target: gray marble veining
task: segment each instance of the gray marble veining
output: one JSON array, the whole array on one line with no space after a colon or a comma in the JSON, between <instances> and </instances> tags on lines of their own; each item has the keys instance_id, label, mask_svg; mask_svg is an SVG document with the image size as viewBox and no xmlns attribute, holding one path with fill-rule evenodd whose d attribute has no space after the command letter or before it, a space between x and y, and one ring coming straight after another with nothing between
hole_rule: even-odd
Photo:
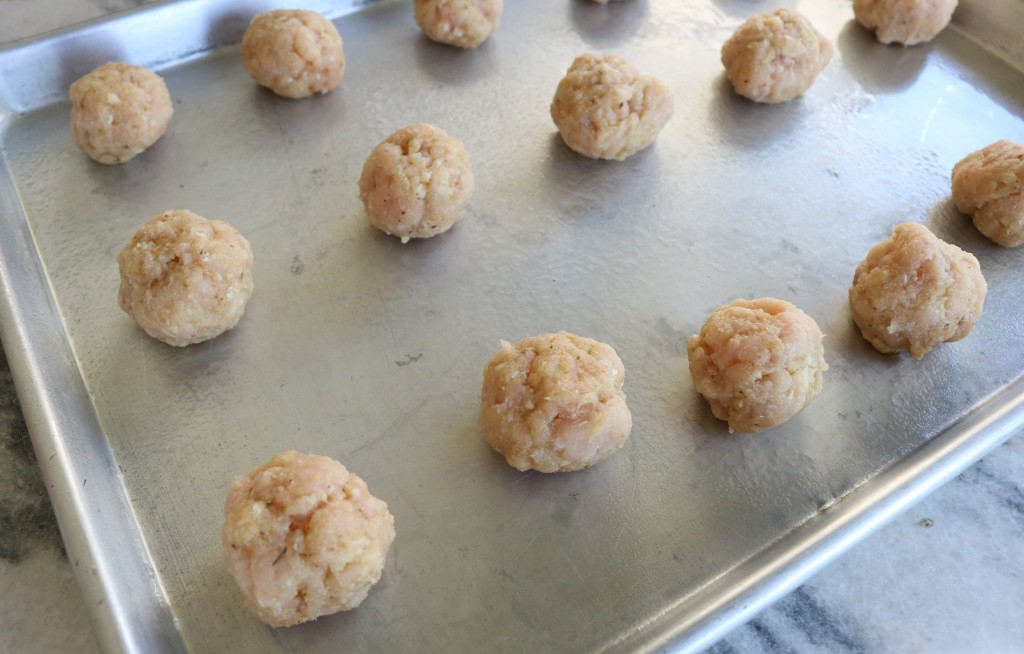
<instances>
[{"instance_id":1,"label":"gray marble veining","mask_svg":"<svg viewBox=\"0 0 1024 654\"><path fill-rule=\"evenodd\" d=\"M907 652L1024 651L1024 440L1017 436L769 609L710 648L710 652ZM97 649L65 555L4 359L0 371L0 652L91 652ZM77 0L58 3L27 0L0 0L0 44L144 3L121 0Z\"/></svg>"}]
</instances>

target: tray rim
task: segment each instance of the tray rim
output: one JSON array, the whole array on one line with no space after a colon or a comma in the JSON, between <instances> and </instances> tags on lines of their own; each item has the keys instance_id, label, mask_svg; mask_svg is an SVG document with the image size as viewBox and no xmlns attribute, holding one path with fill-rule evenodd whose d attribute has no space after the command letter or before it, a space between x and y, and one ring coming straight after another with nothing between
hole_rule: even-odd
<instances>
[{"instance_id":1,"label":"tray rim","mask_svg":"<svg viewBox=\"0 0 1024 654\"><path fill-rule=\"evenodd\" d=\"M0 227L9 235L0 248L0 339L9 360L15 387L76 579L103 651L189 652L145 541L112 450L108 446L74 354L31 230L9 174L6 155L0 147ZM879 529L1024 428L1024 378L1021 374L938 434L832 502L780 538L632 630L606 643L597 651L701 651L792 590L868 535ZM238 6L237 0L164 0L17 41L0 49L0 81L7 66L69 37L85 37L115 26L126 30L153 22L165 13ZM966 15L968 24L956 25L976 43L1019 69L1024 61L1024 45L1011 40L987 42L974 31L986 22L977 18L976 2L964 0L955 18ZM65 100L50 93L34 106L17 102L26 91L0 85L0 134L7 129L9 116ZM227 38L196 48L188 41L177 56L138 60L146 66L179 65L234 42ZM333 19L383 0L320 0L306 3ZM265 0L246 7L254 14L291 3ZM62 433L86 437L76 444L60 437ZM51 79L55 71L46 67L42 79ZM1010 8L1024 12L1024 3ZM90 480L88 497L82 490Z\"/></svg>"}]
</instances>

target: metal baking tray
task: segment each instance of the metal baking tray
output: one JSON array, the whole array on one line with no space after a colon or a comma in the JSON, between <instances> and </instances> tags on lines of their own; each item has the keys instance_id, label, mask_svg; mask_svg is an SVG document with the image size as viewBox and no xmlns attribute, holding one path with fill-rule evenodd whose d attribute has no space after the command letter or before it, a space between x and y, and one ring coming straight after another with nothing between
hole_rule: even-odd
<instances>
[{"instance_id":1,"label":"metal baking tray","mask_svg":"<svg viewBox=\"0 0 1024 654\"><path fill-rule=\"evenodd\" d=\"M949 200L949 170L960 157L1002 137L1024 142L1024 52L1008 25L1021 25L1020 0L962 0L954 25L930 45L883 47L853 22L849 2L714 0L615 3L508 1L499 31L477 51L461 51L430 43L416 29L406 1L307 2L337 20L349 65L341 89L322 97L289 102L256 87L241 67L237 42L251 15L280 3L187 0L143 9L0 50L0 259L2 339L73 564L100 641L108 651L619 651L692 650L708 645L1024 426L1022 251L998 248L979 235ZM398 535L381 582L360 609L289 629L266 628L245 611L218 542L224 496L231 477L288 448L330 455L364 477L395 514ZM560 328L609 342L623 358L634 433L622 451L588 471L555 475L518 473L487 447L476 426L481 369L499 343ZM144 335L117 307L115 253L148 217L176 207L232 222L254 245L256 292L238 329L205 344L175 350ZM790 299L816 319L826 335L827 372L823 392L806 411L780 428L756 436L730 435L692 388L685 343L714 308L739 296ZM984 314L967 340L937 348L923 360L876 354L851 323L846 296L855 266L895 223L923 220L941 237L977 254L990 287ZM357 198L356 180L369 149L399 126L435 122L467 143L478 182L469 217L444 236L405 245L372 229ZM547 114L554 87L575 55L594 50L620 52L675 91L676 113L652 148L622 163L577 157L562 144ZM78 76L111 58L151 66L163 73L176 104L171 127L159 144L125 166L96 166L77 150L69 134L66 88ZM803 99L779 106L752 105L731 92L718 59L720 45L747 15L784 5L800 9L835 43L836 57Z\"/></svg>"}]
</instances>

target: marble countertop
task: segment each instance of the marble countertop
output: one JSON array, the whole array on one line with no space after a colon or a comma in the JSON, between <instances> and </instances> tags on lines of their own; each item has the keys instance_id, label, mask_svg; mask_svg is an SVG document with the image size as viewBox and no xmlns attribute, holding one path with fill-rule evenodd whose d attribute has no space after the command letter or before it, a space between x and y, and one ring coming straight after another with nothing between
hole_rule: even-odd
<instances>
[{"instance_id":1,"label":"marble countertop","mask_svg":"<svg viewBox=\"0 0 1024 654\"><path fill-rule=\"evenodd\" d=\"M1024 437L1018 435L836 561L797 589L708 650L717 654L742 652L1024 652ZM6 359L0 355L0 652L42 653L99 651L75 583L18 404ZM0 45L85 20L147 3L137 0L63 0L59 3L34 0L0 0Z\"/></svg>"}]
</instances>

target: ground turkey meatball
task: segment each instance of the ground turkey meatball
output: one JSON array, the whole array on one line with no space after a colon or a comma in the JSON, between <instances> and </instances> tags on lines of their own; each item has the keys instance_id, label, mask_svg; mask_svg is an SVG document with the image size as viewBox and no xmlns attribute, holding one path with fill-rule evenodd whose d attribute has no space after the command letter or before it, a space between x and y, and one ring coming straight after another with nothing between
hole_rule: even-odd
<instances>
[{"instance_id":1,"label":"ground turkey meatball","mask_svg":"<svg viewBox=\"0 0 1024 654\"><path fill-rule=\"evenodd\" d=\"M774 14L764 13L755 15L742 24L724 44L721 51L721 60L726 69L726 74L736 92L752 101L764 103L779 103L791 100L803 94L829 62L833 51L831 43L801 14L787 9L779 9Z\"/></svg>"},{"instance_id":2,"label":"ground turkey meatball","mask_svg":"<svg viewBox=\"0 0 1024 654\"><path fill-rule=\"evenodd\" d=\"M118 297L120 306L152 337L174 346L183 346L209 340L234 327L241 317L254 288L252 272L253 254L248 241L227 222L207 219L189 211L177 210L156 216L139 229L128 244L117 254L121 283Z\"/></svg>"},{"instance_id":3,"label":"ground turkey meatball","mask_svg":"<svg viewBox=\"0 0 1024 654\"><path fill-rule=\"evenodd\" d=\"M395 534L394 520L385 503L371 494L363 480L329 457L288 451L277 454L268 462L233 480L225 502L222 541L230 569L250 608L260 620L274 627L289 626L359 606L380 578Z\"/></svg>"},{"instance_id":4,"label":"ground turkey meatball","mask_svg":"<svg viewBox=\"0 0 1024 654\"><path fill-rule=\"evenodd\" d=\"M674 100L671 91L655 77L642 74L625 58L612 54L585 54L576 58L559 84L550 108L552 118L567 146L578 153L591 158L622 160L651 145L673 113Z\"/></svg>"},{"instance_id":5,"label":"ground turkey meatball","mask_svg":"<svg viewBox=\"0 0 1024 654\"><path fill-rule=\"evenodd\" d=\"M461 142L434 125L414 124L397 131L375 147L365 162L359 181L360 198L372 224L384 232L401 238L403 243L412 238L427 238L446 231L464 217L475 187L468 154Z\"/></svg>"},{"instance_id":6,"label":"ground turkey meatball","mask_svg":"<svg viewBox=\"0 0 1024 654\"><path fill-rule=\"evenodd\" d=\"M968 336L981 313L987 289L978 261L973 255L937 238L923 225L909 222L896 225L892 236L872 248L867 257L857 268L849 295L853 318L865 338L879 351L885 353L907 350L919 360L937 344L959 340Z\"/></svg>"},{"instance_id":7,"label":"ground turkey meatball","mask_svg":"<svg viewBox=\"0 0 1024 654\"><path fill-rule=\"evenodd\" d=\"M148 69L123 63L107 63L77 80L70 86L71 112L71 129L74 140L89 157L102 164L118 164L126 162L145 150L163 136L173 112L171 97L162 78Z\"/></svg>"},{"instance_id":8,"label":"ground turkey meatball","mask_svg":"<svg viewBox=\"0 0 1024 654\"><path fill-rule=\"evenodd\" d=\"M256 82L281 96L294 99L306 98L316 93L326 93L340 85L345 69L345 58L340 35L332 22L316 12L305 10L276 10L257 15L246 30L242 42L242 57L245 68Z\"/></svg>"},{"instance_id":9,"label":"ground turkey meatball","mask_svg":"<svg viewBox=\"0 0 1024 654\"><path fill-rule=\"evenodd\" d=\"M624 368L621 360L609 345L565 332L523 339L514 345L502 340L500 351L485 365L481 400L480 427L490 445L505 457L509 465L523 471L531 469L543 472L573 471L586 468L611 455L627 441L633 421L623 392Z\"/></svg>"},{"instance_id":10,"label":"ground turkey meatball","mask_svg":"<svg viewBox=\"0 0 1024 654\"><path fill-rule=\"evenodd\" d=\"M708 402L715 417L728 422L730 432L754 433L780 425L801 412L817 395L821 389L823 372L828 369L824 356L822 333L813 319L791 303L773 297L751 300L737 300L716 310L707 320L699 333L690 337L688 344L689 367L696 389Z\"/></svg>"},{"instance_id":11,"label":"ground turkey meatball","mask_svg":"<svg viewBox=\"0 0 1024 654\"><path fill-rule=\"evenodd\" d=\"M1014 247L1024 244L1024 146L1007 140L1001 140L963 158L952 170L952 193L954 201L961 211L972 216L974 224L981 233L999 245Z\"/></svg>"},{"instance_id":12,"label":"ground turkey meatball","mask_svg":"<svg viewBox=\"0 0 1024 654\"><path fill-rule=\"evenodd\" d=\"M854 0L853 7L856 20L867 29L874 32L878 41L884 44L897 43L905 45L913 45L929 41L939 34L948 24L957 5L957 0Z\"/></svg>"},{"instance_id":13,"label":"ground turkey meatball","mask_svg":"<svg viewBox=\"0 0 1024 654\"><path fill-rule=\"evenodd\" d=\"M414 0L414 17L417 24L431 40L461 48L474 48L482 44L498 26L503 7L503 0Z\"/></svg>"}]
</instances>

